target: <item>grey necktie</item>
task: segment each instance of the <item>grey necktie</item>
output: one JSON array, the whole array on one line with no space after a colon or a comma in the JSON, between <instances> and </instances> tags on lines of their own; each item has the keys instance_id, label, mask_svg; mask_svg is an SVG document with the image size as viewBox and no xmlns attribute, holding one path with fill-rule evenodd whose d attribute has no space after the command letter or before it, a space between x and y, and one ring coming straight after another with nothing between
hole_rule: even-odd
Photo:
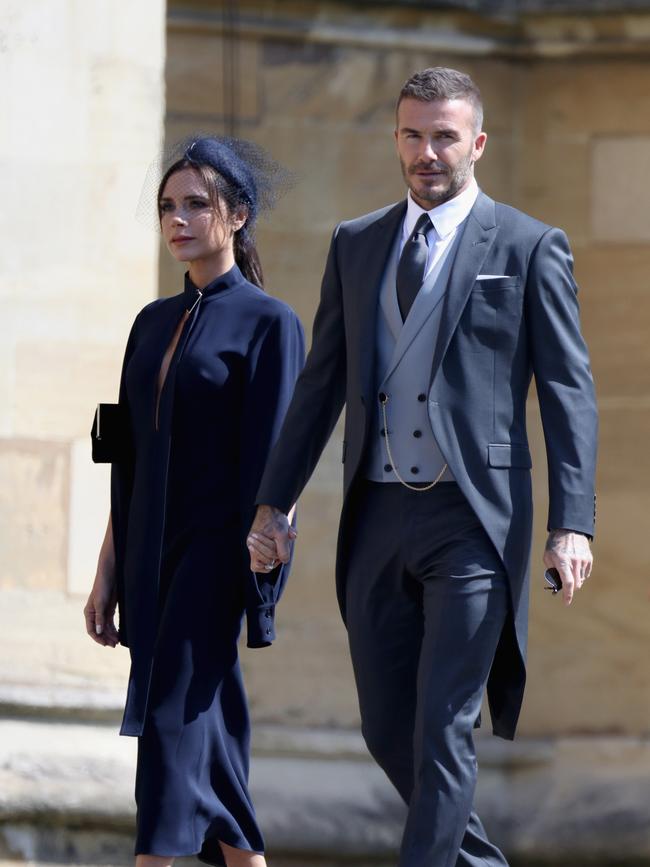
<instances>
[{"instance_id":1,"label":"grey necktie","mask_svg":"<svg viewBox=\"0 0 650 867\"><path fill-rule=\"evenodd\" d=\"M429 248L427 236L434 227L428 215L424 212L417 221L414 231L405 243L398 265L396 280L398 302L403 321L405 320L423 281L428 255Z\"/></svg>"}]
</instances>

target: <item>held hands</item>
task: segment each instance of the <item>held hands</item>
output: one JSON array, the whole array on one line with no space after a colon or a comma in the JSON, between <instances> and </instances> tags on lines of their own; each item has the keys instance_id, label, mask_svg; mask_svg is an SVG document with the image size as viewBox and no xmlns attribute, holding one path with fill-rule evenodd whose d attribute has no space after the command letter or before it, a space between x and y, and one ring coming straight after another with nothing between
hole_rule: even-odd
<instances>
[{"instance_id":1,"label":"held hands","mask_svg":"<svg viewBox=\"0 0 650 867\"><path fill-rule=\"evenodd\" d=\"M251 562L251 570L255 572L268 573L280 563L288 563L290 556L291 544L297 536L297 532L290 524L290 517L271 505L259 505L255 517L247 538L247 545L249 550Z\"/></svg>"},{"instance_id":2,"label":"held hands","mask_svg":"<svg viewBox=\"0 0 650 867\"><path fill-rule=\"evenodd\" d=\"M575 589L580 589L592 572L593 558L588 539L582 534L563 529L550 531L543 556L544 565L548 568L556 568L560 574L562 582L562 590L564 605L571 605Z\"/></svg>"},{"instance_id":3,"label":"held hands","mask_svg":"<svg viewBox=\"0 0 650 867\"><path fill-rule=\"evenodd\" d=\"M119 635L114 622L114 618L117 602L115 583L113 579L98 572L84 610L84 614L87 634L98 644L114 648L119 642Z\"/></svg>"}]
</instances>

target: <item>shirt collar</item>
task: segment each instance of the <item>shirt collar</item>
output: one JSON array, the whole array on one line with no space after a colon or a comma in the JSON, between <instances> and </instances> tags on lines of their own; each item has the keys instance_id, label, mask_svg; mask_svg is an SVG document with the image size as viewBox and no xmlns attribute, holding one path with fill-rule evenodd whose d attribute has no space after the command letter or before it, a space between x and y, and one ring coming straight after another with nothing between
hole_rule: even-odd
<instances>
[{"instance_id":1,"label":"shirt collar","mask_svg":"<svg viewBox=\"0 0 650 867\"><path fill-rule=\"evenodd\" d=\"M476 200L479 190L476 180L473 176L468 187L456 196L428 211L424 210L412 199L410 190L407 197L407 211L404 223L404 236L409 237L413 231L418 220L423 213L428 213L439 237L443 239L456 229L469 214Z\"/></svg>"}]
</instances>

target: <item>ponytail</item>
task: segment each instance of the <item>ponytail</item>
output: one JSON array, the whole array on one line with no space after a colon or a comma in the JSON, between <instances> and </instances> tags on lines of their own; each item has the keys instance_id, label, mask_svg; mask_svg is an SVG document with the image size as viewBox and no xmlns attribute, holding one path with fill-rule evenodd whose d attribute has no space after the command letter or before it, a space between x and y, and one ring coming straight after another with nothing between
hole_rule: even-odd
<instances>
[{"instance_id":1,"label":"ponytail","mask_svg":"<svg viewBox=\"0 0 650 867\"><path fill-rule=\"evenodd\" d=\"M261 263L253 238L246 225L234 234L234 251L235 261L245 279L264 290L264 281Z\"/></svg>"}]
</instances>

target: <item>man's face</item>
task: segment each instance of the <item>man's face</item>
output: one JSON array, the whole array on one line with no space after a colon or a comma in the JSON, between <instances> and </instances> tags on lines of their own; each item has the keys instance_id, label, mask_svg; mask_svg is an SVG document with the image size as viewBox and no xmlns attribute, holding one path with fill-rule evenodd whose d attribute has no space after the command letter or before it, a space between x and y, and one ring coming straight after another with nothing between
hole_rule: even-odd
<instances>
[{"instance_id":1,"label":"man's face","mask_svg":"<svg viewBox=\"0 0 650 867\"><path fill-rule=\"evenodd\" d=\"M395 133L397 149L404 178L416 203L425 210L429 210L454 197L467 187L473 175L474 164L482 155L487 137L485 133L475 131L472 105L464 99L440 100L425 102L407 97L400 104L397 115L397 126Z\"/></svg>"}]
</instances>

